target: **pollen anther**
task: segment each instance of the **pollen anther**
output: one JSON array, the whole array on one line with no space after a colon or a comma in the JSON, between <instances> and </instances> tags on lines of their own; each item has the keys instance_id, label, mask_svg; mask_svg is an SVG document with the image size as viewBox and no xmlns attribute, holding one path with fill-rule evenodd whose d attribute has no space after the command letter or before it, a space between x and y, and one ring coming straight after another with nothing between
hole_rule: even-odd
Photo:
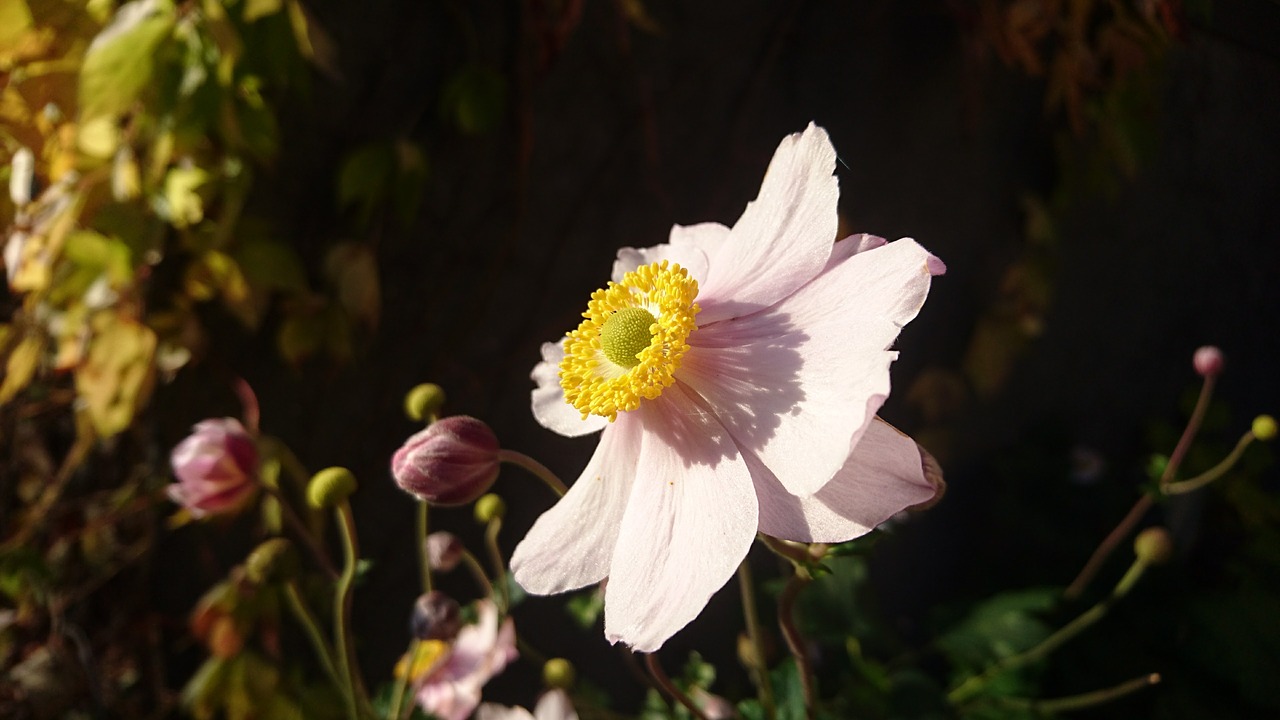
<instances>
[{"instance_id":1,"label":"pollen anther","mask_svg":"<svg viewBox=\"0 0 1280 720\"><path fill-rule=\"evenodd\" d=\"M582 323L565 339L565 356L560 366L560 379L567 401L582 413L583 418L593 414L615 420L618 413L636 409L643 400L656 398L674 382L674 374L688 348L687 339L696 326L695 318L700 309L694 301L698 291L697 282L679 265L663 261L638 268L624 275L621 280L593 293Z\"/></svg>"}]
</instances>

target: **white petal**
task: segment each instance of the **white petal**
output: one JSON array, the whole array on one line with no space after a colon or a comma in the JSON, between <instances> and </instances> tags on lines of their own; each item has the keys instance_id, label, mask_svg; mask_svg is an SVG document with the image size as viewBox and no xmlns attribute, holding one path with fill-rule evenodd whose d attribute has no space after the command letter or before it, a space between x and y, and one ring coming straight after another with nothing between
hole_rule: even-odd
<instances>
[{"instance_id":1,"label":"white petal","mask_svg":"<svg viewBox=\"0 0 1280 720\"><path fill-rule=\"evenodd\" d=\"M535 720L535 716L531 715L528 710L521 707L508 707L491 703L482 703L476 711L475 720Z\"/></svg>"},{"instance_id":2,"label":"white petal","mask_svg":"<svg viewBox=\"0 0 1280 720\"><path fill-rule=\"evenodd\" d=\"M705 223L692 226L673 226L670 236L670 242L647 248L634 248L626 247L619 249L610 278L615 282L620 282L624 274L641 266L666 260L687 269L692 277L701 282L706 278L708 270L708 257L729 234L729 229L717 223Z\"/></svg>"},{"instance_id":3,"label":"white petal","mask_svg":"<svg viewBox=\"0 0 1280 720\"><path fill-rule=\"evenodd\" d=\"M560 689L553 689L543 694L537 703L534 712L535 720L578 720L578 715L574 709L567 693Z\"/></svg>"},{"instance_id":4,"label":"white petal","mask_svg":"<svg viewBox=\"0 0 1280 720\"><path fill-rule=\"evenodd\" d=\"M831 481L815 494L807 497L798 497L786 491L773 475L751 458L753 477L760 505L760 532L779 538L804 542L841 542L863 535L898 512L933 499L940 489L926 471L926 465L933 461L911 438L876 417L855 446L847 461Z\"/></svg>"},{"instance_id":5,"label":"white petal","mask_svg":"<svg viewBox=\"0 0 1280 720\"><path fill-rule=\"evenodd\" d=\"M574 589L598 582L608 575L610 562L640 454L642 425L633 413L623 413L601 436L599 445L580 477L557 503L539 518L514 552L511 565L516 581L529 593L550 594Z\"/></svg>"},{"instance_id":6,"label":"white petal","mask_svg":"<svg viewBox=\"0 0 1280 720\"><path fill-rule=\"evenodd\" d=\"M844 463L852 446L890 392L889 366L897 354L888 350L902 327L916 315L929 292L931 256L912 240L901 240L851 256L767 311L700 328L689 337L690 347L676 376L707 400L740 446L756 455L793 495L808 496L826 484Z\"/></svg>"},{"instance_id":7,"label":"white petal","mask_svg":"<svg viewBox=\"0 0 1280 720\"><path fill-rule=\"evenodd\" d=\"M567 437L577 437L601 430L608 422L607 418L592 415L583 420L580 412L566 401L559 379L559 366L564 357L563 340L555 343L543 343L541 347L542 361L537 364L530 375L537 385L531 392L531 403L533 415L542 426Z\"/></svg>"},{"instance_id":8,"label":"white petal","mask_svg":"<svg viewBox=\"0 0 1280 720\"><path fill-rule=\"evenodd\" d=\"M622 641L639 651L653 652L700 613L712 595L731 578L754 538L758 523L756 498L745 462L713 415L696 404L685 388L677 384L630 414L642 416L645 430L633 488L619 529L605 593L605 635L612 642Z\"/></svg>"},{"instance_id":9,"label":"white petal","mask_svg":"<svg viewBox=\"0 0 1280 720\"><path fill-rule=\"evenodd\" d=\"M887 241L883 238L863 233L853 235L838 241L834 244L831 255L824 270L829 270L838 265L853 255L885 245Z\"/></svg>"},{"instance_id":10,"label":"white petal","mask_svg":"<svg viewBox=\"0 0 1280 720\"><path fill-rule=\"evenodd\" d=\"M838 183L834 175L836 154L824 129L810 124L806 131L785 137L772 159L756 200L751 202L732 229L730 237L711 258L707 281L700 286L701 324L732 317L768 307L816 276L826 264L838 231Z\"/></svg>"}]
</instances>

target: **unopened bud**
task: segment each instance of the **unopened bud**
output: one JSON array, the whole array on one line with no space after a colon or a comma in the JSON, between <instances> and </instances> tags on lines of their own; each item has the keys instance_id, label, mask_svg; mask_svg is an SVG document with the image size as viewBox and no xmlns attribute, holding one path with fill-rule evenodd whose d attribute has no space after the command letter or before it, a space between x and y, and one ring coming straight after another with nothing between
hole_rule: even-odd
<instances>
[{"instance_id":1,"label":"unopened bud","mask_svg":"<svg viewBox=\"0 0 1280 720\"><path fill-rule=\"evenodd\" d=\"M286 581L296 576L299 571L299 560L291 542L287 539L276 537L268 540L259 545L248 557L245 562L246 575L250 581L260 585Z\"/></svg>"},{"instance_id":2,"label":"unopened bud","mask_svg":"<svg viewBox=\"0 0 1280 720\"><path fill-rule=\"evenodd\" d=\"M440 505L462 505L474 500L489 489L498 476L500 447L496 437L485 423L470 416L451 416L434 423L408 439L392 458L392 471L398 485L406 491L430 503Z\"/></svg>"},{"instance_id":3,"label":"unopened bud","mask_svg":"<svg viewBox=\"0 0 1280 720\"><path fill-rule=\"evenodd\" d=\"M420 641L436 640L450 642L456 637L461 627L460 607L454 599L439 591L433 591L419 597L415 603L411 619L411 634Z\"/></svg>"},{"instance_id":4,"label":"unopened bud","mask_svg":"<svg viewBox=\"0 0 1280 720\"><path fill-rule=\"evenodd\" d=\"M482 524L486 524L494 520L501 520L505 515L505 503L499 495L490 492L477 500L474 509L474 516L477 521Z\"/></svg>"},{"instance_id":5,"label":"unopened bud","mask_svg":"<svg viewBox=\"0 0 1280 720\"><path fill-rule=\"evenodd\" d=\"M571 689L574 683L576 675L574 666L569 660L562 658L552 658L543 665L543 681L547 687L555 689Z\"/></svg>"},{"instance_id":6,"label":"unopened bud","mask_svg":"<svg viewBox=\"0 0 1280 720\"><path fill-rule=\"evenodd\" d=\"M1197 349L1193 356L1193 365L1197 373L1205 378L1216 376L1224 369L1224 355L1217 346L1207 345Z\"/></svg>"},{"instance_id":7,"label":"unopened bud","mask_svg":"<svg viewBox=\"0 0 1280 720\"><path fill-rule=\"evenodd\" d=\"M1174 548L1171 535L1165 528L1157 526L1148 528L1139 533L1135 539L1134 546L1134 552L1138 559L1150 566L1161 565L1167 562L1172 557Z\"/></svg>"},{"instance_id":8,"label":"unopened bud","mask_svg":"<svg viewBox=\"0 0 1280 720\"><path fill-rule=\"evenodd\" d=\"M1258 440L1265 441L1269 441L1275 438L1277 434L1277 422L1271 415L1259 415L1253 421L1251 428L1252 433Z\"/></svg>"},{"instance_id":9,"label":"unopened bud","mask_svg":"<svg viewBox=\"0 0 1280 720\"><path fill-rule=\"evenodd\" d=\"M308 503L315 508L320 509L337 506L357 490L357 482L354 476L348 469L341 467L331 467L320 471L313 476L307 488Z\"/></svg>"},{"instance_id":10,"label":"unopened bud","mask_svg":"<svg viewBox=\"0 0 1280 720\"><path fill-rule=\"evenodd\" d=\"M696 685L690 692L691 698L700 709L707 720L731 720L737 717L737 713L732 703L720 696L711 693Z\"/></svg>"},{"instance_id":11,"label":"unopened bud","mask_svg":"<svg viewBox=\"0 0 1280 720\"><path fill-rule=\"evenodd\" d=\"M465 549L461 541L451 533L443 531L430 533L426 539L426 546L428 561L432 569L441 572L449 572L455 568L463 558Z\"/></svg>"},{"instance_id":12,"label":"unopened bud","mask_svg":"<svg viewBox=\"0 0 1280 720\"><path fill-rule=\"evenodd\" d=\"M433 383L424 383L415 387L405 396L404 405L406 414L411 420L422 421L432 415L438 415L443 407L446 399L445 393L441 387Z\"/></svg>"}]
</instances>

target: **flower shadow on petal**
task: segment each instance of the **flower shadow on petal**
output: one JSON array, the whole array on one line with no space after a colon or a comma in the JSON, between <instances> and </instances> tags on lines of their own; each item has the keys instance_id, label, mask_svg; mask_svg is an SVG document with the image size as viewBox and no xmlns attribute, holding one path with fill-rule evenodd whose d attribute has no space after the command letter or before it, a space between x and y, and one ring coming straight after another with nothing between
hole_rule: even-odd
<instances>
[{"instance_id":1,"label":"flower shadow on petal","mask_svg":"<svg viewBox=\"0 0 1280 720\"><path fill-rule=\"evenodd\" d=\"M715 446L726 455L738 455L738 447L753 451L764 446L776 433L784 416L797 414L806 397L798 377L805 361L800 350L810 338L786 314L770 308L758 309L744 308L744 315L699 328L690 339L691 348L677 377L695 396L697 404L719 420L732 438L727 447Z\"/></svg>"}]
</instances>

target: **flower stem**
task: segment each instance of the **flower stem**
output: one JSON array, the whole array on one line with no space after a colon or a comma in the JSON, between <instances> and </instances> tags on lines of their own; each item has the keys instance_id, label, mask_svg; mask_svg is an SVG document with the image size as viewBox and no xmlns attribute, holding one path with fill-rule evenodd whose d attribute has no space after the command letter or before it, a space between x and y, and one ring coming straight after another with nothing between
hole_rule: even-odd
<instances>
[{"instance_id":1,"label":"flower stem","mask_svg":"<svg viewBox=\"0 0 1280 720\"><path fill-rule=\"evenodd\" d=\"M1245 450L1256 438L1252 431L1248 431L1240 439L1229 455L1225 459L1209 470L1196 477L1181 481L1167 483L1163 487L1163 491L1169 495L1183 494L1203 487L1218 479L1232 468L1239 460Z\"/></svg>"},{"instance_id":2,"label":"flower stem","mask_svg":"<svg viewBox=\"0 0 1280 720\"><path fill-rule=\"evenodd\" d=\"M339 574L329 557L316 538L309 530L278 488L263 483L264 490L274 498L281 508L285 522L303 542L307 547L330 580L338 579Z\"/></svg>"},{"instance_id":3,"label":"flower stem","mask_svg":"<svg viewBox=\"0 0 1280 720\"><path fill-rule=\"evenodd\" d=\"M359 717L357 710L357 689L360 685L354 655L350 630L350 622L353 586L358 558L358 549L354 519L349 502L343 500L335 509L343 545L344 561L342 572L335 585L334 614L334 633L338 666L349 692L347 713L354 720Z\"/></svg>"},{"instance_id":4,"label":"flower stem","mask_svg":"<svg viewBox=\"0 0 1280 720\"><path fill-rule=\"evenodd\" d=\"M682 691L674 684L666 674L659 663L655 653L645 653L645 664L654 680L665 692L682 705L698 720L709 720L703 711Z\"/></svg>"},{"instance_id":5,"label":"flower stem","mask_svg":"<svg viewBox=\"0 0 1280 720\"><path fill-rule=\"evenodd\" d=\"M401 715L401 707L406 693L409 688L409 680L417 663L421 642L415 638L412 642L408 658L406 671L397 678L392 697L392 704L388 716L389 720L398 720Z\"/></svg>"},{"instance_id":6,"label":"flower stem","mask_svg":"<svg viewBox=\"0 0 1280 720\"><path fill-rule=\"evenodd\" d=\"M540 479L560 497L564 496L567 491L567 487L550 469L531 457L517 451L506 449L501 449L498 454L499 461L516 465L526 470Z\"/></svg>"},{"instance_id":7,"label":"flower stem","mask_svg":"<svg viewBox=\"0 0 1280 720\"><path fill-rule=\"evenodd\" d=\"M947 698L951 704L956 705L967 700L979 692L992 680L1008 671L1019 668L1043 658L1105 616L1110 607L1126 595L1143 575L1147 565L1142 559L1137 559L1117 584L1110 595L1036 645L1023 652L1004 658L989 667L980 674L969 678L948 693Z\"/></svg>"},{"instance_id":8,"label":"flower stem","mask_svg":"<svg viewBox=\"0 0 1280 720\"><path fill-rule=\"evenodd\" d=\"M816 706L817 694L812 667L804 646L804 639L795 624L794 615L794 606L799 593L812 579L805 567L797 565L794 573L787 583L778 600L778 621L784 637L797 665L797 670L801 680L806 713L806 717L813 718Z\"/></svg>"},{"instance_id":9,"label":"flower stem","mask_svg":"<svg viewBox=\"0 0 1280 720\"><path fill-rule=\"evenodd\" d=\"M495 592L494 587L478 558L468 550L464 549L462 556L476 581L482 587L487 597L495 597Z\"/></svg>"},{"instance_id":10,"label":"flower stem","mask_svg":"<svg viewBox=\"0 0 1280 720\"><path fill-rule=\"evenodd\" d=\"M747 634L752 647L751 665L748 669L757 688L759 700L767 720L775 719L776 713L770 679L766 669L762 634L754 592L754 585L748 558L744 558L738 569L738 574Z\"/></svg>"},{"instance_id":11,"label":"flower stem","mask_svg":"<svg viewBox=\"0 0 1280 720\"><path fill-rule=\"evenodd\" d=\"M429 525L428 518L429 504L425 501L419 500L417 518L417 543L419 552L422 588L424 594L430 593L433 588L431 567L427 543Z\"/></svg>"},{"instance_id":12,"label":"flower stem","mask_svg":"<svg viewBox=\"0 0 1280 720\"><path fill-rule=\"evenodd\" d=\"M1067 697L1051 699L1031 699L1007 697L996 700L1000 705L1012 709L1031 712L1040 715L1050 715L1058 713L1083 709L1107 703L1124 696L1159 683L1162 679L1159 674L1153 673L1124 682L1112 687Z\"/></svg>"},{"instance_id":13,"label":"flower stem","mask_svg":"<svg viewBox=\"0 0 1280 720\"><path fill-rule=\"evenodd\" d=\"M287 603L295 618L303 628L314 650L326 673L334 684L346 695L347 689L334 664L333 657L333 651L321 632L315 619L305 604L297 585L295 581L289 581L284 587Z\"/></svg>"},{"instance_id":14,"label":"flower stem","mask_svg":"<svg viewBox=\"0 0 1280 720\"><path fill-rule=\"evenodd\" d=\"M485 534L485 541L495 573L493 583L497 587L501 597L501 610L504 615L509 611L510 597L506 582L506 568L498 542L498 535L502 526L502 517L493 517L487 524Z\"/></svg>"},{"instance_id":15,"label":"flower stem","mask_svg":"<svg viewBox=\"0 0 1280 720\"><path fill-rule=\"evenodd\" d=\"M251 435L257 436L260 432L260 405L255 393L247 381L240 377L235 377L232 382L233 388L241 403L243 410L244 426Z\"/></svg>"}]
</instances>

